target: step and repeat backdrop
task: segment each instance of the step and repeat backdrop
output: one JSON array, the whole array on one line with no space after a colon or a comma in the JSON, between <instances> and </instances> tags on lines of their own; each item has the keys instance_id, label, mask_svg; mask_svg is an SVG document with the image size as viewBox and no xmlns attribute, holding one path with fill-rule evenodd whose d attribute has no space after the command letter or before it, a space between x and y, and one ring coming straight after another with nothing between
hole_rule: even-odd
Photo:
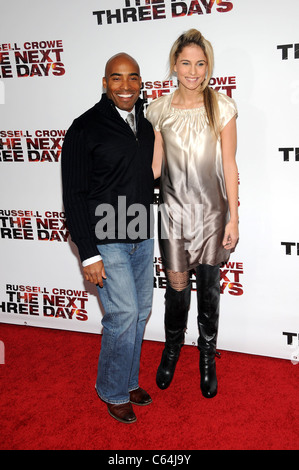
<instances>
[{"instance_id":1,"label":"step and repeat backdrop","mask_svg":"<svg viewBox=\"0 0 299 470\"><path fill-rule=\"evenodd\" d=\"M141 95L147 105L156 97L173 92L177 86L176 77L167 77L168 53L175 39L188 28L197 28L212 42L215 54L215 69L210 85L233 98L238 106L238 147L240 231L240 241L229 261L221 270L221 315L218 345L219 349L276 357L295 361L298 354L299 312L299 224L298 211L299 139L298 135L299 79L299 37L298 28L299 4L297 0L250 0L184 0L54 0L50 1L1 1L0 76L0 322L100 334L102 311L95 288L84 280L76 246L72 242L67 228L62 200L60 161L64 136L73 119L95 104L101 97L105 63L114 54L123 51L132 55L139 62L143 81ZM165 276L156 241L154 263L154 298L152 312L146 328L145 339L164 341L164 310ZM191 278L194 286L185 344L195 345L197 340L195 279ZM156 187L155 198L157 203L159 191Z\"/></svg>"}]
</instances>

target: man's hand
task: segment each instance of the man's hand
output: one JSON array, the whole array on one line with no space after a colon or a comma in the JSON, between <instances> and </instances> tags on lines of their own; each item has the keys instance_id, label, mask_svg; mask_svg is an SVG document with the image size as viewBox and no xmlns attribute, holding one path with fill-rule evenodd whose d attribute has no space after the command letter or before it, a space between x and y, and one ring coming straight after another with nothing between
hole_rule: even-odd
<instances>
[{"instance_id":1,"label":"man's hand","mask_svg":"<svg viewBox=\"0 0 299 470\"><path fill-rule=\"evenodd\" d=\"M103 287L103 278L106 279L104 264L102 260L91 264L83 268L84 275L86 280L90 282L100 286L101 287Z\"/></svg>"}]
</instances>

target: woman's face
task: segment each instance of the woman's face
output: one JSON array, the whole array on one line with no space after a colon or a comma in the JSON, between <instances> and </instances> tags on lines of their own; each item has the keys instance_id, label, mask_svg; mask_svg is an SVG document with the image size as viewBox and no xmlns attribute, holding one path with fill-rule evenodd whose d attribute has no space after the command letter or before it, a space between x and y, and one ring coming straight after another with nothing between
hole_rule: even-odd
<instances>
[{"instance_id":1,"label":"woman's face","mask_svg":"<svg viewBox=\"0 0 299 470\"><path fill-rule=\"evenodd\" d=\"M205 78L208 67L207 59L201 47L194 44L186 46L178 56L176 63L173 70L177 73L177 77L181 86L191 91L196 90L200 87Z\"/></svg>"}]
</instances>

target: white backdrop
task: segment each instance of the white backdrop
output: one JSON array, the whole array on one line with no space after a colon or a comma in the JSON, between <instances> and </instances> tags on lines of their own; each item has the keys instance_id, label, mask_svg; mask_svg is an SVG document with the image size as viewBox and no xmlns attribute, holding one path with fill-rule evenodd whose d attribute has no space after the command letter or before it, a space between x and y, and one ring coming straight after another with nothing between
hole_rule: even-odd
<instances>
[{"instance_id":1,"label":"white backdrop","mask_svg":"<svg viewBox=\"0 0 299 470\"><path fill-rule=\"evenodd\" d=\"M71 241L65 225L61 193L60 152L65 132L75 118L99 100L102 92L102 78L106 59L123 50L135 57L140 64L143 81L142 96L149 102L160 94L172 92L177 82L166 79L169 48L180 33L192 27L199 29L213 44L215 55L215 67L211 85L234 98L238 106L238 153L240 204L240 241L228 264L222 270L221 318L218 345L220 349L291 359L298 353L299 314L298 273L299 250L298 191L299 153L298 126L299 85L299 41L298 28L299 4L297 0L206 1L112 0L53 0L49 2L12 0L8 2L1 0L0 77L0 261L0 322L96 333L101 333L101 312L95 289L83 279L76 248ZM165 279L156 243L154 266L155 270L153 310L146 329L145 339L164 341L163 327ZM197 344L196 295L193 291L186 340L186 344Z\"/></svg>"}]
</instances>

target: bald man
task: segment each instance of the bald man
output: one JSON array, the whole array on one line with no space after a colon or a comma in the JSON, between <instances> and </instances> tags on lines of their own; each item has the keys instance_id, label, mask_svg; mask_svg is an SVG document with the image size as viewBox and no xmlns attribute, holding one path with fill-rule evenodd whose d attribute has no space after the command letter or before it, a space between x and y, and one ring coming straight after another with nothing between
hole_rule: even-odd
<instances>
[{"instance_id":1,"label":"bald man","mask_svg":"<svg viewBox=\"0 0 299 470\"><path fill-rule=\"evenodd\" d=\"M66 134L62 152L62 167L63 197L68 227L73 241L77 245L85 279L96 285L104 311L102 322L103 327L96 385L97 394L106 403L109 414L122 423L133 423L137 420L132 404L147 406L152 400L148 393L139 386L140 353L146 322L151 310L153 287L153 245L152 208L154 188L152 165L154 134L152 127L143 115L143 103L139 96L142 82L138 63L128 54L120 53L107 60L103 82L105 92L98 103L74 121Z\"/></svg>"}]
</instances>

